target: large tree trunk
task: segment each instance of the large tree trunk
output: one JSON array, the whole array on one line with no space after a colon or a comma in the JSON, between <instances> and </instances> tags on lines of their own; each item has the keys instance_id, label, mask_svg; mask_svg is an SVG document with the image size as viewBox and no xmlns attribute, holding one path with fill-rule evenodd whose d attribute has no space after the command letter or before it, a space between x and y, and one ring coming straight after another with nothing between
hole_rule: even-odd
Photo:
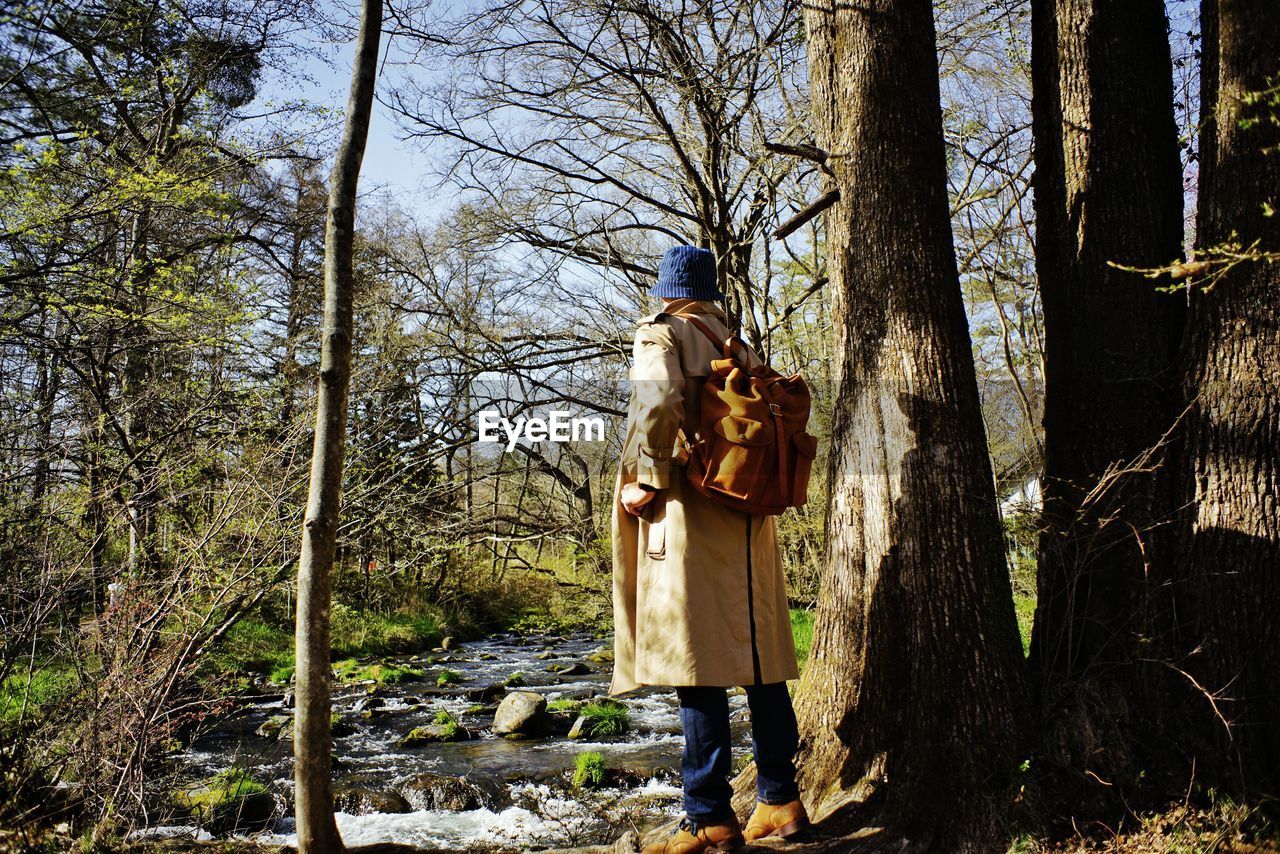
<instances>
[{"instance_id":1,"label":"large tree trunk","mask_svg":"<svg viewBox=\"0 0 1280 854\"><path fill-rule=\"evenodd\" d=\"M810 73L818 143L826 150L842 199L826 216L838 369L831 456L826 566L818 605L813 649L796 696L803 747L798 761L802 790L815 818L867 792L866 782L888 781L881 822L943 850L988 850L1026 739L1020 647L950 227L933 16L928 0L869 0L859 4L822 0L806 7Z\"/></svg>"},{"instance_id":2,"label":"large tree trunk","mask_svg":"<svg viewBox=\"0 0 1280 854\"><path fill-rule=\"evenodd\" d=\"M1109 733L1127 706L1141 706L1167 670L1125 666L1153 653L1152 638L1168 641L1168 607L1157 596L1166 586L1172 483L1164 453L1143 455L1159 445L1177 415L1181 399L1177 363L1185 299L1159 291L1152 279L1110 265L1157 268L1177 260L1182 250L1182 186L1173 106L1171 57L1162 0L1032 0L1033 115L1036 150L1035 192L1037 269L1045 322L1045 448L1043 528L1039 548L1037 609L1031 651L1031 668L1049 720L1068 717L1055 731ZM1107 762L1126 755L1128 750L1106 750ZM1097 755L1086 757L1093 771L1102 771Z\"/></svg>"},{"instance_id":3,"label":"large tree trunk","mask_svg":"<svg viewBox=\"0 0 1280 854\"><path fill-rule=\"evenodd\" d=\"M330 579L335 550L344 455L353 327L353 240L358 178L369 126L382 18L382 0L364 0L345 125L331 176L326 232L324 321L312 466L299 566L296 626L296 714L294 743L298 850L302 854L322 854L344 850L333 815L330 719Z\"/></svg>"},{"instance_id":4,"label":"large tree trunk","mask_svg":"<svg viewBox=\"0 0 1280 854\"><path fill-rule=\"evenodd\" d=\"M1219 267L1193 285L1186 342L1188 398L1192 400L1187 429L1185 498L1191 505L1182 548L1178 590L1189 670L1200 686L1218 697L1214 706L1198 692L1192 702L1201 712L1211 747L1197 758L1197 781L1248 794L1280 795L1280 474L1280 262L1280 215L1266 212L1280 206L1280 128L1274 123L1275 105L1246 103L1247 94L1274 87L1280 67L1280 7L1272 0L1205 0L1203 6L1202 135L1197 244L1199 253L1234 242L1273 255L1270 264L1257 260Z\"/></svg>"}]
</instances>

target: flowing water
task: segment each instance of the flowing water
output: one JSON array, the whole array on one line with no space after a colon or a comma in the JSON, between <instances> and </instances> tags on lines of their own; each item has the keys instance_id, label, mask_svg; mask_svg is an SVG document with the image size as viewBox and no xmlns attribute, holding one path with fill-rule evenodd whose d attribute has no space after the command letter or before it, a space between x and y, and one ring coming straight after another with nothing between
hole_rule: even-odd
<instances>
[{"instance_id":1,"label":"flowing water","mask_svg":"<svg viewBox=\"0 0 1280 854\"><path fill-rule=\"evenodd\" d=\"M536 691L549 701L606 695L613 665L586 661L603 643L589 636L523 636L503 634L464 644L457 649L395 659L395 663L424 669L427 677L380 689L380 716L370 720L359 713L369 694L367 685L335 686L334 706L345 726L334 739L335 789L354 786L381 793L401 794L407 782L424 772L460 777L479 783L486 793L480 808L459 811L435 809L338 815L339 827L347 844L397 842L456 850L487 847L518 850L608 842L625 826L652 824L681 813L678 767L682 744L675 693L669 688L642 689L620 697L628 709L630 731L618 736L571 740L563 735L513 741L490 733L496 699L480 712L467 692L522 672L524 685L509 690ZM272 717L291 713L278 694L248 702L176 757L191 779L201 779L233 766L249 769L257 780L268 784L280 803L280 818L254 838L273 843L292 844L291 785L292 741L257 734L258 728ZM572 790L565 782L578 754L588 750L602 752L607 768L627 770L620 785L594 790ZM396 742L415 727L429 723L441 709L449 712L474 735L470 740L401 748ZM739 689L729 695L736 755L751 751L746 698ZM586 664L591 673L560 676L545 669L556 664ZM461 682L438 690L434 677L444 668L461 673ZM153 836L187 832L185 828L169 827L148 830Z\"/></svg>"}]
</instances>

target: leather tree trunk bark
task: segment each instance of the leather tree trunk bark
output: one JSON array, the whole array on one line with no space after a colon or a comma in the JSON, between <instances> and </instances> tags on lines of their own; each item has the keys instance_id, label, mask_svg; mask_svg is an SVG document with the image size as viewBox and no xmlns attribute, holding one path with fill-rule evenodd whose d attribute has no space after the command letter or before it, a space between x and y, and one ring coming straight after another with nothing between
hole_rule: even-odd
<instances>
[{"instance_id":1,"label":"leather tree trunk bark","mask_svg":"<svg viewBox=\"0 0 1280 854\"><path fill-rule=\"evenodd\" d=\"M1133 725L1123 710L1145 706L1168 675L1166 667L1132 667L1138 657L1152 658L1156 643L1172 644L1167 571L1173 527L1173 453L1143 453L1160 446L1182 406L1178 354L1186 297L1158 291L1158 281L1110 265L1150 268L1167 266L1182 255L1182 187L1166 16L1161 0L1032 0L1032 68L1037 272L1044 313L1045 365L1043 520L1038 559L1038 600L1030 657L1034 691L1038 691L1060 753L1074 753L1072 732L1089 732L1091 738ZM1104 757L1082 755L1053 758L1082 761L1111 781L1104 764L1129 755L1127 745L1111 744Z\"/></svg>"},{"instance_id":2,"label":"leather tree trunk bark","mask_svg":"<svg viewBox=\"0 0 1280 854\"><path fill-rule=\"evenodd\" d=\"M826 558L811 655L796 695L802 745L798 761L802 794L817 821L883 779L887 784L879 823L944 851L991 850L997 821L1007 807L1027 731L1020 645L950 226L934 23L928 0L817 1L805 7L817 144L831 153L829 163L843 198L825 215L837 358L837 395L832 436Z\"/></svg>"},{"instance_id":3,"label":"leather tree trunk bark","mask_svg":"<svg viewBox=\"0 0 1280 854\"><path fill-rule=\"evenodd\" d=\"M1218 264L1193 284L1186 341L1188 398L1193 402L1187 423L1185 499L1191 507L1180 554L1178 594L1189 673L1217 699L1213 702L1196 688L1191 702L1201 714L1208 747L1197 759L1196 781L1251 795L1280 795L1280 517L1280 262L1280 214L1268 212L1280 207L1280 108L1273 102L1249 103L1249 94L1280 86L1280 6L1272 0L1207 0L1203 3L1202 134L1197 239L1198 255L1234 243L1246 252L1271 253L1272 261L1246 260L1234 265Z\"/></svg>"},{"instance_id":4,"label":"leather tree trunk bark","mask_svg":"<svg viewBox=\"0 0 1280 854\"><path fill-rule=\"evenodd\" d=\"M382 0L363 0L344 130L330 178L324 265L325 293L316 423L308 499L299 565L296 625L296 708L294 745L296 794L297 844L300 854L327 854L344 850L333 814L331 757L330 614L331 580L339 518L353 331L353 248L358 177L368 134L383 11Z\"/></svg>"}]
</instances>

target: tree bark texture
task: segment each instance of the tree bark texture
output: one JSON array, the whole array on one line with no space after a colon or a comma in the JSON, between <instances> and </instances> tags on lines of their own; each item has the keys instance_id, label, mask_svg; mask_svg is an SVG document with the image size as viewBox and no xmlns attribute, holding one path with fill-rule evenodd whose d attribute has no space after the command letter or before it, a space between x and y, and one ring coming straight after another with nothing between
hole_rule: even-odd
<instances>
[{"instance_id":1,"label":"tree bark texture","mask_svg":"<svg viewBox=\"0 0 1280 854\"><path fill-rule=\"evenodd\" d=\"M302 854L326 854L344 850L333 815L330 719L330 612L331 580L339 518L353 330L353 248L358 178L368 132L374 90L382 17L382 0L363 0L345 127L330 178L324 266L325 295L316 422L309 491L299 565L296 628L296 715L294 744L298 851Z\"/></svg>"},{"instance_id":2,"label":"tree bark texture","mask_svg":"<svg viewBox=\"0 0 1280 854\"><path fill-rule=\"evenodd\" d=\"M1171 455L1143 453L1158 447L1182 408L1178 354L1186 298L1158 291L1158 281L1110 265L1157 268L1178 260L1182 251L1182 191L1167 24L1162 0L1032 0L1033 107L1037 273L1044 311L1045 349L1043 520L1038 563L1038 601L1031 650L1032 677L1046 707L1083 705L1111 719L1146 681L1124 665L1151 654L1153 638L1170 641L1166 570L1173 518ZM1084 682L1110 696L1080 705Z\"/></svg>"},{"instance_id":3,"label":"tree bark texture","mask_svg":"<svg viewBox=\"0 0 1280 854\"><path fill-rule=\"evenodd\" d=\"M813 648L796 699L803 747L797 761L802 792L815 819L867 793L870 784L888 781L881 822L941 850L988 850L1025 742L1026 718L1020 646L950 227L934 24L928 0L873 0L856 4L823 0L806 7L810 75L818 145L826 150L842 200L826 213L827 243L837 357L837 397L832 434L826 564L818 604Z\"/></svg>"},{"instance_id":4,"label":"tree bark texture","mask_svg":"<svg viewBox=\"0 0 1280 854\"><path fill-rule=\"evenodd\" d=\"M1231 243L1273 254L1270 262L1255 260L1218 268L1193 284L1185 345L1187 394L1191 404L1186 433L1185 490L1190 512L1180 553L1178 595L1189 674L1196 680L1194 705L1203 713L1210 749L1197 761L1197 780L1237 792L1280 796L1280 320L1280 215L1266 212L1280 206L1280 134L1274 105L1248 102L1248 94L1280 85L1280 6L1270 0L1207 0L1203 5L1202 134L1197 239L1199 252ZM1211 705L1201 688L1218 698Z\"/></svg>"}]
</instances>

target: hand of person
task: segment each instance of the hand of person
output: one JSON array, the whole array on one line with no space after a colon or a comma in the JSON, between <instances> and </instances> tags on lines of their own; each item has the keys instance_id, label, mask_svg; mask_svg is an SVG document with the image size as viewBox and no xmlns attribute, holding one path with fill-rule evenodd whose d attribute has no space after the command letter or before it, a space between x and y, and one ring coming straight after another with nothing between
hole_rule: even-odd
<instances>
[{"instance_id":1,"label":"hand of person","mask_svg":"<svg viewBox=\"0 0 1280 854\"><path fill-rule=\"evenodd\" d=\"M644 509L652 500L657 491L650 487L646 487L634 482L624 484L621 490L620 499L625 511L632 515L639 516L643 513Z\"/></svg>"}]
</instances>

